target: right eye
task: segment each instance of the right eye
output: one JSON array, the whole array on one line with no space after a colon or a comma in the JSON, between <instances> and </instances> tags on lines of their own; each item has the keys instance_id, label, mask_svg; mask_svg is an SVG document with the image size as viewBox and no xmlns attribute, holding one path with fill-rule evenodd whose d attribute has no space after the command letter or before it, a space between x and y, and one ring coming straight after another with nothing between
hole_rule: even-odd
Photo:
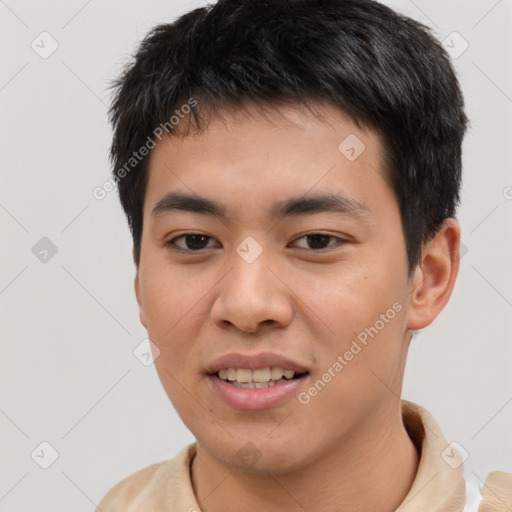
<instances>
[{"instance_id":1,"label":"right eye","mask_svg":"<svg viewBox=\"0 0 512 512\"><path fill-rule=\"evenodd\" d=\"M193 252L198 252L206 248L205 245L209 239L213 242L213 238L203 234L195 233L187 233L178 236L170 240L166 244L166 246L173 250L190 253ZM181 245L177 243L178 240L183 240Z\"/></svg>"}]
</instances>

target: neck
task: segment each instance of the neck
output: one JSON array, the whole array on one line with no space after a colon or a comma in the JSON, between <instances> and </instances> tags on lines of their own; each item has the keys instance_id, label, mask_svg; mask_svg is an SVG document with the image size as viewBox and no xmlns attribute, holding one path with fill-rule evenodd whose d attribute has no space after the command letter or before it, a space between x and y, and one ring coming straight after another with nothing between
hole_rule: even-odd
<instances>
[{"instance_id":1,"label":"neck","mask_svg":"<svg viewBox=\"0 0 512 512\"><path fill-rule=\"evenodd\" d=\"M357 433L349 438L345 437L313 463L292 473L264 474L238 472L215 459L198 443L198 448L191 467L191 475L194 492L202 512L229 512L269 510L277 509L292 512L310 510L357 512L361 510L379 510L383 512L392 512L400 506L412 486L419 464L418 452L403 426L400 408L400 414L386 420L372 418L371 425L358 425Z\"/></svg>"}]
</instances>

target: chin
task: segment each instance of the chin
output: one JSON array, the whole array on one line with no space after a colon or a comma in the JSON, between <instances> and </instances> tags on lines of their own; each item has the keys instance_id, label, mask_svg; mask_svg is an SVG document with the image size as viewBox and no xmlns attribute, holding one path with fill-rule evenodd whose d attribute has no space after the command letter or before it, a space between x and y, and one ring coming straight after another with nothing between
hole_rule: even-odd
<instances>
[{"instance_id":1,"label":"chin","mask_svg":"<svg viewBox=\"0 0 512 512\"><path fill-rule=\"evenodd\" d=\"M259 474L264 476L290 473L303 468L307 463L307 450L304 444L289 438L288 442L283 442L282 438L270 439L268 429L259 437L254 436L240 437L234 439L230 437L223 442L212 440L206 443L200 442L218 462L230 468L234 471L242 473Z\"/></svg>"}]
</instances>

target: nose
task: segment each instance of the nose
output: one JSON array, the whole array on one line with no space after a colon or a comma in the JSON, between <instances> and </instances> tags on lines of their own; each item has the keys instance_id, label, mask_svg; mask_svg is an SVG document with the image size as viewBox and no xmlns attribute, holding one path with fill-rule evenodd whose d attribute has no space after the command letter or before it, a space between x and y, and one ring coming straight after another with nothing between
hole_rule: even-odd
<instances>
[{"instance_id":1,"label":"nose","mask_svg":"<svg viewBox=\"0 0 512 512\"><path fill-rule=\"evenodd\" d=\"M230 263L231 271L226 274L219 284L219 292L212 306L211 314L213 322L219 327L224 328L232 326L246 333L255 333L270 324L273 329L286 327L291 321L294 313L293 300L293 295L285 283L279 277L279 270L264 256L265 252L251 263L245 262L236 252Z\"/></svg>"}]
</instances>

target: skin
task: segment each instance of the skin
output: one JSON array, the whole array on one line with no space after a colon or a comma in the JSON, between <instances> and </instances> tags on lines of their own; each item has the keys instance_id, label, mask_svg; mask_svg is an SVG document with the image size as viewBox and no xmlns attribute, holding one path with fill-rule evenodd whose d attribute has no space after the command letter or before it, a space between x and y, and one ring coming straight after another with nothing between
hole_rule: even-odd
<instances>
[{"instance_id":1,"label":"skin","mask_svg":"<svg viewBox=\"0 0 512 512\"><path fill-rule=\"evenodd\" d=\"M295 105L275 105L264 112L252 106L230 110L214 117L203 134L164 138L152 152L145 201L141 256L134 283L142 323L161 352L155 363L161 382L176 411L197 440L197 454L192 463L191 479L202 512L280 510L358 511L365 510L394 511L410 490L418 467L419 456L402 423L400 397L406 357L412 331L429 325L448 301L458 270L460 230L455 219L447 219L436 235L423 249L421 262L410 276L397 201L384 176L382 140L375 132L358 128L346 115L329 105L316 103L316 115ZM275 351L307 367L310 373L300 391L307 391L366 328L373 325L396 302L403 308L306 406L295 397L279 407L256 411L241 411L230 408L214 396L204 367L218 356L235 351L254 354L264 351ZM270 220L266 213L272 203L289 197L337 192L368 207L360 216L327 212ZM153 207L170 191L193 193L225 204L228 214L226 221L195 212L175 211L152 217ZM355 161L349 161L337 147L349 134L355 134L367 147ZM250 265L235 250L247 236L253 236L264 252ZM237 454L250 441L260 458L249 468ZM191 232L212 238L193 240L175 237ZM304 235L319 233L333 236L316 243ZM180 253L172 248L181 247L189 253Z\"/></svg>"}]
</instances>

